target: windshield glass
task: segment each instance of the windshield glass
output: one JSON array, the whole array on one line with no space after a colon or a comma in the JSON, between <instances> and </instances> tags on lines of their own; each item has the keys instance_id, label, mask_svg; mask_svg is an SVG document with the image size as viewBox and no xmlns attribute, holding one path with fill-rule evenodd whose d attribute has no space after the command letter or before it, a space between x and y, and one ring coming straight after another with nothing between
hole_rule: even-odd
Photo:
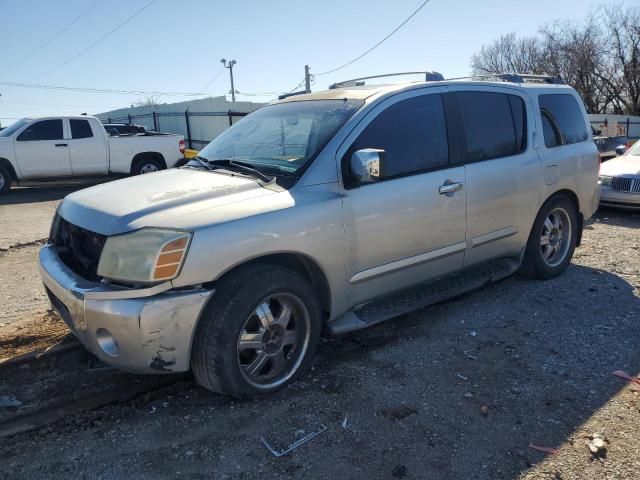
<instances>
[{"instance_id":1,"label":"windshield glass","mask_svg":"<svg viewBox=\"0 0 640 480\"><path fill-rule=\"evenodd\" d=\"M277 174L294 174L304 166L326 143L331 137L364 102L357 100L316 100L314 101L300 101L266 106L252 113L239 121L216 138L201 151L199 156L207 161L224 160L234 160L249 164L258 169L263 168Z\"/></svg>"},{"instance_id":2,"label":"windshield glass","mask_svg":"<svg viewBox=\"0 0 640 480\"><path fill-rule=\"evenodd\" d=\"M640 140L638 141L636 141L631 147L628 152L628 155L640 156Z\"/></svg>"},{"instance_id":3,"label":"windshield glass","mask_svg":"<svg viewBox=\"0 0 640 480\"><path fill-rule=\"evenodd\" d=\"M30 122L30 120L28 119L20 119L12 124L8 127L2 130L0 130L0 137L8 137L12 135L12 134L23 126Z\"/></svg>"}]
</instances>

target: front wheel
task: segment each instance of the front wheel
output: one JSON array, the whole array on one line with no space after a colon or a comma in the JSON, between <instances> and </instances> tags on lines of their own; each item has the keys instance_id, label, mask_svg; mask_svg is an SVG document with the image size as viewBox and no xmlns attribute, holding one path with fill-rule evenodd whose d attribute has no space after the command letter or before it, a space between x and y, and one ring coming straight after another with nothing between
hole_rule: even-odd
<instances>
[{"instance_id":1,"label":"front wheel","mask_svg":"<svg viewBox=\"0 0 640 480\"><path fill-rule=\"evenodd\" d=\"M543 206L537 216L529 237L521 269L521 273L529 278L548 279L558 276L565 271L571 261L576 246L578 230L577 213L574 203L568 198L564 196L556 196L547 201Z\"/></svg>"},{"instance_id":2,"label":"front wheel","mask_svg":"<svg viewBox=\"0 0 640 480\"><path fill-rule=\"evenodd\" d=\"M12 181L12 177L6 168L0 165L0 196L8 193L10 189Z\"/></svg>"},{"instance_id":3,"label":"front wheel","mask_svg":"<svg viewBox=\"0 0 640 480\"><path fill-rule=\"evenodd\" d=\"M307 367L315 351L321 332L321 316L319 303L313 290L307 281L295 272L281 267L270 265L255 265L240 269L221 281L210 303L204 312L196 331L192 353L192 369L199 384L210 390L240 398L249 398L276 391L292 381Z\"/></svg>"}]
</instances>

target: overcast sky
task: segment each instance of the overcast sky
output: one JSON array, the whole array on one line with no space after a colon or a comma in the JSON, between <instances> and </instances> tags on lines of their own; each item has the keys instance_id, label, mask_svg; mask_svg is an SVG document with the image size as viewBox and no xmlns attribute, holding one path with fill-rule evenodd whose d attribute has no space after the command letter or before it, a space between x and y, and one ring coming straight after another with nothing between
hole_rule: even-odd
<instances>
[{"instance_id":1,"label":"overcast sky","mask_svg":"<svg viewBox=\"0 0 640 480\"><path fill-rule=\"evenodd\" d=\"M275 97L271 92L291 91L304 77L304 64L310 64L312 73L320 73L346 63L380 41L418 7L423 0L333 0L311 1L275 0L269 1L155 0L138 15L94 47L76 56L146 5L148 0L64 0L0 0L0 82L12 82L124 90L175 92L198 92L220 73L205 91L212 96L229 92L228 71L221 71L220 57L237 59L234 71L236 89L243 93L266 93L262 96L238 96L242 100L265 101ZM470 56L486 43L503 33L533 34L541 24L561 18L580 19L602 3L585 0L542 0L530 1L486 0L432 0L417 15L391 38L364 58L336 73L315 77L314 90L325 89L331 82L367 75L398 71L436 70L448 77L469 74ZM145 96L136 94L90 93L37 89L0 85L0 121L5 126L17 118L34 115L96 113L127 106ZM192 97L165 95L160 102L181 101ZM52 41L48 42L83 12L83 16Z\"/></svg>"}]
</instances>

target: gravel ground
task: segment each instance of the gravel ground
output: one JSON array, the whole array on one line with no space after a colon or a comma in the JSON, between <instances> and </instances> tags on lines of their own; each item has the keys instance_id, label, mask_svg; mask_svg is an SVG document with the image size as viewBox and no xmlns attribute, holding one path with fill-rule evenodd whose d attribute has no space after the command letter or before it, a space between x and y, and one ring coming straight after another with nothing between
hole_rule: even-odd
<instances>
[{"instance_id":1,"label":"gravel ground","mask_svg":"<svg viewBox=\"0 0 640 480\"><path fill-rule=\"evenodd\" d=\"M577 479L640 479L640 389L610 374L619 369L636 376L640 371L640 336L637 323L640 316L640 215L604 209L598 213L585 230L583 245L565 275L545 283L514 277L461 298L405 316L361 332L323 339L312 369L297 382L277 394L253 401L236 401L207 392L188 379L177 378L175 384L71 417L46 428L0 440L0 478L242 478L373 478L496 479L514 478ZM85 362L74 355L46 360L29 368L0 367L0 395L24 395L30 403L50 402L56 391L78 390L84 385L138 382L139 377L121 373L95 371L88 380ZM322 425L328 429L305 446L282 458L274 458L261 443L260 438L285 445ZM21 272L3 266L11 263L13 250L0 258L0 284L18 285ZM594 433L604 436L606 451L593 455L585 444ZM548 455L529 448L530 443L558 450ZM37 385L55 385L42 390L39 401ZM25 301L16 293L16 309Z\"/></svg>"}]
</instances>

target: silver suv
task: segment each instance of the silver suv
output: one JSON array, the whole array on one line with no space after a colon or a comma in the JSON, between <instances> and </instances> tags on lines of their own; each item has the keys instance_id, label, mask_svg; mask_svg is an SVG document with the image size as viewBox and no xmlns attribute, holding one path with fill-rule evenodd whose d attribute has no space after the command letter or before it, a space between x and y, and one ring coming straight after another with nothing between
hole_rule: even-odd
<instances>
[{"instance_id":1,"label":"silver suv","mask_svg":"<svg viewBox=\"0 0 640 480\"><path fill-rule=\"evenodd\" d=\"M583 224L597 208L598 157L583 104L574 90L546 77L531 78L509 75L486 81L429 81L391 85L353 86L353 82L322 92L284 98L247 116L214 140L184 167L99 185L71 194L62 201L53 223L48 244L40 252L41 276L52 303L87 349L107 363L129 371L153 373L193 371L198 382L208 389L238 397L250 397L282 388L309 365L323 329L334 334L361 329L501 279L519 271L530 278L549 279L565 271L580 240Z\"/></svg>"}]
</instances>

